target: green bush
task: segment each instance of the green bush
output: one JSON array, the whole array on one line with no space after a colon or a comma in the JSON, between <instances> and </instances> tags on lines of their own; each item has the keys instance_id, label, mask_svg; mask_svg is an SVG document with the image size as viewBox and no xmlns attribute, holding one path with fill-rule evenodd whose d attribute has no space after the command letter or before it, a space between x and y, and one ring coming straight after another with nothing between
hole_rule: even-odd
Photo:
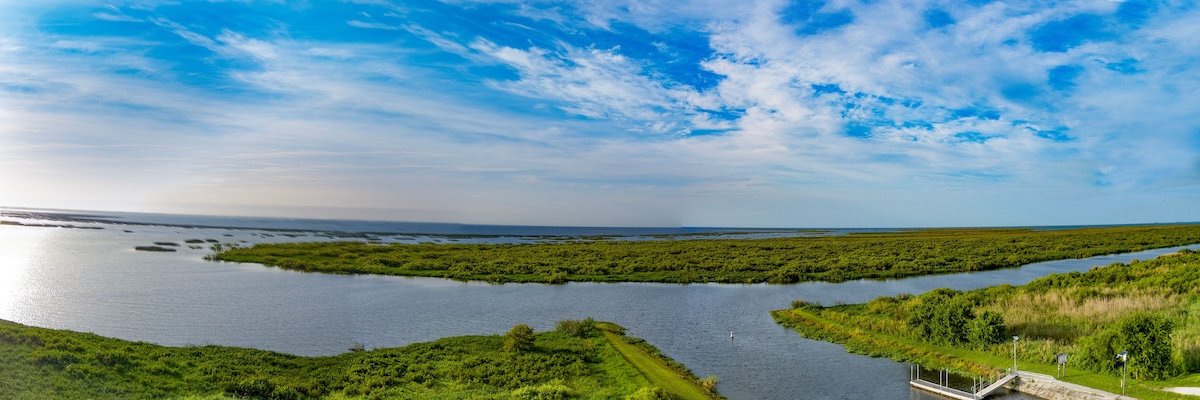
<instances>
[{"instance_id":1,"label":"green bush","mask_svg":"<svg viewBox=\"0 0 1200 400\"><path fill-rule=\"evenodd\" d=\"M510 331L505 334L504 341L504 350L512 352L525 352L534 349L534 339L533 330L529 325L523 324L516 324Z\"/></svg>"},{"instance_id":2,"label":"green bush","mask_svg":"<svg viewBox=\"0 0 1200 400\"><path fill-rule=\"evenodd\" d=\"M971 344L978 348L987 348L988 345L1000 343L1005 341L1007 336L1006 329L1003 318L999 313L992 311L985 311L970 322L968 330L968 337Z\"/></svg>"},{"instance_id":3,"label":"green bush","mask_svg":"<svg viewBox=\"0 0 1200 400\"><path fill-rule=\"evenodd\" d=\"M1180 368L1173 363L1171 332L1173 328L1173 323L1169 318L1159 315L1143 313L1137 313L1120 321L1117 326L1119 342L1128 353L1129 363L1127 367L1129 375L1135 379L1161 380L1176 375Z\"/></svg>"},{"instance_id":4,"label":"green bush","mask_svg":"<svg viewBox=\"0 0 1200 400\"><path fill-rule=\"evenodd\" d=\"M583 320L562 320L557 323L556 331L575 337L584 338L593 336L596 332L595 321L589 317Z\"/></svg>"},{"instance_id":5,"label":"green bush","mask_svg":"<svg viewBox=\"0 0 1200 400\"><path fill-rule=\"evenodd\" d=\"M560 381L534 386L520 388L512 392L512 398L519 400L557 400L569 398L573 395L573 391Z\"/></svg>"},{"instance_id":6,"label":"green bush","mask_svg":"<svg viewBox=\"0 0 1200 400\"><path fill-rule=\"evenodd\" d=\"M972 303L957 291L944 289L940 289L918 296L917 302L911 305L909 311L908 325L913 331L917 338L937 344L959 345L970 342L969 332L971 323L975 318Z\"/></svg>"},{"instance_id":7,"label":"green bush","mask_svg":"<svg viewBox=\"0 0 1200 400\"><path fill-rule=\"evenodd\" d=\"M677 397L659 387L642 387L635 392L625 397L626 400L676 400Z\"/></svg>"}]
</instances>

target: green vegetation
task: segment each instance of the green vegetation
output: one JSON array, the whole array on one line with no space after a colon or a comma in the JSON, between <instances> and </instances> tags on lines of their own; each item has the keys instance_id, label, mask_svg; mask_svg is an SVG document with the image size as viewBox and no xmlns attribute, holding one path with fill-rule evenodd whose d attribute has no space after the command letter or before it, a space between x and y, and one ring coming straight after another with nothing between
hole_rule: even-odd
<instances>
[{"instance_id":1,"label":"green vegetation","mask_svg":"<svg viewBox=\"0 0 1200 400\"><path fill-rule=\"evenodd\" d=\"M401 244L383 245L358 242L259 244L249 248L216 249L216 260L260 263L287 269L313 272L437 277L498 283L511 282L560 283L570 281L589 281L779 283L897 277L1009 268L1040 261L1083 257L1200 243L1200 225L1172 225L1168 226L1136 226L1043 231L1024 229L943 229L831 236L758 239L715 239L645 241L603 241L525 244Z\"/></svg>"},{"instance_id":2,"label":"green vegetation","mask_svg":"<svg viewBox=\"0 0 1200 400\"><path fill-rule=\"evenodd\" d=\"M677 398L683 400L701 400L719 397L715 390L717 381L714 375L704 379L697 379L686 367L668 358L643 340L624 335L624 328L602 322L599 327L603 335L620 355L643 374L654 386L642 388L630 397L634 399L662 399Z\"/></svg>"},{"instance_id":3,"label":"green vegetation","mask_svg":"<svg viewBox=\"0 0 1200 400\"><path fill-rule=\"evenodd\" d=\"M517 324L504 336L504 350L512 352L527 352L535 348L534 330L530 326L523 324Z\"/></svg>"},{"instance_id":4,"label":"green vegetation","mask_svg":"<svg viewBox=\"0 0 1200 400\"><path fill-rule=\"evenodd\" d=\"M672 369L650 345L634 346L619 326L589 320L560 322L560 330L536 333L513 327L532 340L521 351L508 351L501 335L453 337L396 348L364 350L325 357L302 357L261 350L217 346L171 347L106 338L91 334L31 327L0 320L0 398L156 399L161 398L341 399L362 398L450 399L721 399L684 369ZM674 380L662 379L664 369L674 372Z\"/></svg>"},{"instance_id":5,"label":"green vegetation","mask_svg":"<svg viewBox=\"0 0 1200 400\"><path fill-rule=\"evenodd\" d=\"M791 309L772 312L776 320L810 338L843 344L849 351L955 370L968 375L989 375L1012 364L1012 335L1019 336L1017 355L1023 369L1052 374L1056 373L1055 354L1069 353L1068 368L1079 371L1067 376L1066 380L1110 391L1118 391L1121 366L1114 356L1121 351L1129 351L1128 376L1138 382L1131 394L1139 398L1173 398L1177 396L1152 390L1160 387L1187 386L1200 378L1200 253L1185 250L1151 260L1093 268L1085 273L1078 272L1050 275L1018 287L1004 285L963 292L943 288L917 296L880 297L865 304L822 306L798 300Z\"/></svg>"},{"instance_id":6,"label":"green vegetation","mask_svg":"<svg viewBox=\"0 0 1200 400\"><path fill-rule=\"evenodd\" d=\"M158 246L135 246L135 250L139 251L160 252L176 252L176 249Z\"/></svg>"}]
</instances>

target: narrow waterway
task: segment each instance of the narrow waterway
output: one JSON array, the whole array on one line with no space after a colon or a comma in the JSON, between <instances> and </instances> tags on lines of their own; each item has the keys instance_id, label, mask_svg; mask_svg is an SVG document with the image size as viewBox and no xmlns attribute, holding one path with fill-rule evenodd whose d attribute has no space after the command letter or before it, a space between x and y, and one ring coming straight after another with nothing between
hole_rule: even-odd
<instances>
[{"instance_id":1,"label":"narrow waterway","mask_svg":"<svg viewBox=\"0 0 1200 400\"><path fill-rule=\"evenodd\" d=\"M389 347L459 335L503 333L517 323L527 323L539 330L552 329L557 320L590 317L619 323L689 367L701 377L711 374L720 377L720 391L731 399L872 399L935 398L909 389L906 364L849 354L841 346L805 339L773 322L768 311L787 307L792 300L801 299L826 304L863 302L878 296L922 292L941 287L968 289L1004 283L1017 285L1050 273L1085 270L1093 266L1149 258L1175 249L1034 264L1017 269L892 280L787 285L649 284L572 283L564 285L463 283L438 279L308 274L246 264L204 262L201 257L209 250L181 247L174 253L137 252L132 248L158 241L179 242L194 238L249 242L315 240L311 237L283 238L248 230L202 229L161 226L106 226L102 231L3 225L0 234L0 318L35 326L91 332L106 336L170 345L211 344L251 347L304 355L328 355L343 352L356 341L369 347Z\"/></svg>"}]
</instances>

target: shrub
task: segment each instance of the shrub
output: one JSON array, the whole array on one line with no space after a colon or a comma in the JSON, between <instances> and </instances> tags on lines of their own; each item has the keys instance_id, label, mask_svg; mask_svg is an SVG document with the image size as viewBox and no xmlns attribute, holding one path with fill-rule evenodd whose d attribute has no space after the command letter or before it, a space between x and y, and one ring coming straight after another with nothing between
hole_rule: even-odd
<instances>
[{"instance_id":1,"label":"shrub","mask_svg":"<svg viewBox=\"0 0 1200 400\"><path fill-rule=\"evenodd\" d=\"M1110 327L1097 333L1080 339L1080 365L1088 369L1099 372L1108 373L1119 372L1119 365L1114 358L1119 347L1116 327Z\"/></svg>"},{"instance_id":2,"label":"shrub","mask_svg":"<svg viewBox=\"0 0 1200 400\"><path fill-rule=\"evenodd\" d=\"M1138 312L1099 332L1081 339L1082 364L1100 372L1111 373L1119 373L1121 366L1114 356L1121 351L1126 351L1128 355L1127 371L1133 379L1142 379L1161 380L1175 375L1180 371L1172 359L1172 344L1170 335L1173 324L1171 320L1164 316Z\"/></svg>"},{"instance_id":3,"label":"shrub","mask_svg":"<svg viewBox=\"0 0 1200 400\"><path fill-rule=\"evenodd\" d=\"M595 333L595 321L590 317L583 320L562 320L558 322L556 329L559 332L575 337L583 338L590 337Z\"/></svg>"},{"instance_id":4,"label":"shrub","mask_svg":"<svg viewBox=\"0 0 1200 400\"><path fill-rule=\"evenodd\" d=\"M534 340L533 329L529 325L523 324L517 324L504 336L504 350L512 352L524 352L534 349Z\"/></svg>"},{"instance_id":5,"label":"shrub","mask_svg":"<svg viewBox=\"0 0 1200 400\"><path fill-rule=\"evenodd\" d=\"M1172 361L1172 342L1170 337L1173 324L1171 320L1164 316L1144 313L1138 313L1124 319L1117 326L1120 342L1128 352L1129 360L1128 371L1134 379L1140 379L1161 380L1175 375L1178 371Z\"/></svg>"},{"instance_id":6,"label":"shrub","mask_svg":"<svg viewBox=\"0 0 1200 400\"><path fill-rule=\"evenodd\" d=\"M794 309L805 309L818 310L824 307L819 304L802 300L793 300L790 306Z\"/></svg>"},{"instance_id":7,"label":"shrub","mask_svg":"<svg viewBox=\"0 0 1200 400\"><path fill-rule=\"evenodd\" d=\"M712 393L716 393L716 388L719 380L717 376L709 374L706 378L701 379L700 382L701 386L707 390Z\"/></svg>"},{"instance_id":8,"label":"shrub","mask_svg":"<svg viewBox=\"0 0 1200 400\"><path fill-rule=\"evenodd\" d=\"M962 297L958 297L956 292L939 289L919 297L918 301L910 307L907 324L916 333L917 337L935 344L959 345L968 342L968 325L975 318L970 301Z\"/></svg>"},{"instance_id":9,"label":"shrub","mask_svg":"<svg viewBox=\"0 0 1200 400\"><path fill-rule=\"evenodd\" d=\"M545 277L545 282L549 284L563 284L567 282L567 273L560 271L555 271Z\"/></svg>"},{"instance_id":10,"label":"shrub","mask_svg":"<svg viewBox=\"0 0 1200 400\"><path fill-rule=\"evenodd\" d=\"M992 311L985 311L970 322L968 329L968 338L970 342L978 348L985 348L989 345L1004 342L1006 338L1006 327L1003 318L999 313Z\"/></svg>"},{"instance_id":11,"label":"shrub","mask_svg":"<svg viewBox=\"0 0 1200 400\"><path fill-rule=\"evenodd\" d=\"M633 393L627 396L625 400L673 400L677 397L659 387L642 387Z\"/></svg>"},{"instance_id":12,"label":"shrub","mask_svg":"<svg viewBox=\"0 0 1200 400\"><path fill-rule=\"evenodd\" d=\"M569 398L573 395L572 390L559 381L556 381L536 386L522 387L515 390L511 393L513 399L528 400L557 400Z\"/></svg>"},{"instance_id":13,"label":"shrub","mask_svg":"<svg viewBox=\"0 0 1200 400\"><path fill-rule=\"evenodd\" d=\"M269 399L270 400L290 400L299 399L301 396L299 392L293 389L283 386L279 386L268 380L261 378L244 379L236 384L230 384L225 387L225 392L241 398Z\"/></svg>"}]
</instances>

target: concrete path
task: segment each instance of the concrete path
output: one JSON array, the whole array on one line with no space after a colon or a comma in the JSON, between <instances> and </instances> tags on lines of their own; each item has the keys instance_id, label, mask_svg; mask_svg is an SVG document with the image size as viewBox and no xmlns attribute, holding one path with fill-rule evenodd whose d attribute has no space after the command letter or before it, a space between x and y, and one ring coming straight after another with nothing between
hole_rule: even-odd
<instances>
[{"instance_id":1,"label":"concrete path","mask_svg":"<svg viewBox=\"0 0 1200 400\"><path fill-rule=\"evenodd\" d=\"M1018 391L1051 400L1102 400L1133 399L1132 397L1124 396L1084 386L1058 380L1052 376L1048 375L1023 371L1018 371L1020 378Z\"/></svg>"},{"instance_id":2,"label":"concrete path","mask_svg":"<svg viewBox=\"0 0 1200 400\"><path fill-rule=\"evenodd\" d=\"M1163 390L1175 393L1193 396L1200 396L1200 387L1173 387L1171 388L1163 388Z\"/></svg>"}]
</instances>

